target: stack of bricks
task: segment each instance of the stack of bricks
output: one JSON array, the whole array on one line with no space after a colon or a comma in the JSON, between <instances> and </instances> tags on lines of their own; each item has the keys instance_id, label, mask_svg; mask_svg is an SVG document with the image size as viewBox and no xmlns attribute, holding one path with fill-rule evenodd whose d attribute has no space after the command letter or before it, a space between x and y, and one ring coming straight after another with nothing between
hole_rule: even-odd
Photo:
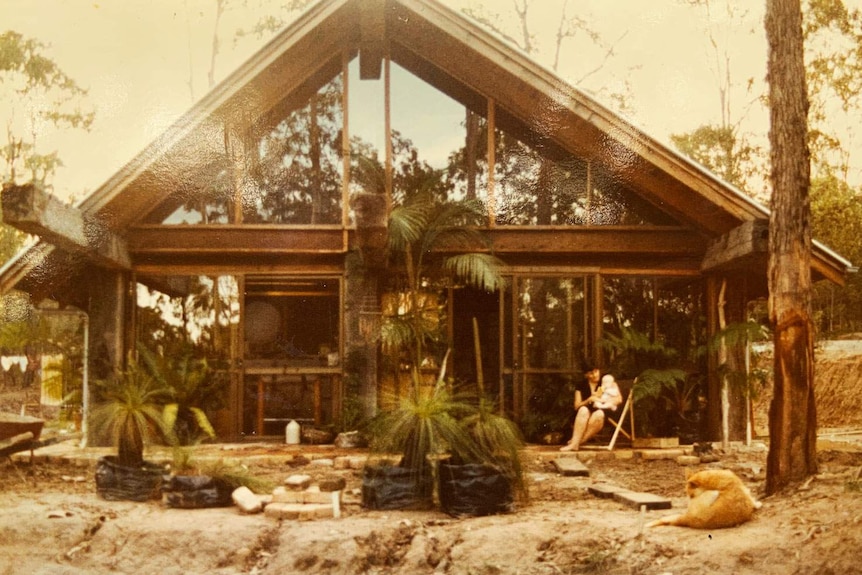
<instances>
[{"instance_id":1,"label":"stack of bricks","mask_svg":"<svg viewBox=\"0 0 862 575\"><path fill-rule=\"evenodd\" d=\"M310 520L328 518L339 518L341 514L341 498L346 483L343 477L332 477L319 481L316 485L312 485L311 477L306 475L292 475L285 480L285 486L277 487L273 492L271 502L267 504L264 510L265 515L277 519L302 520Z\"/></svg>"}]
</instances>

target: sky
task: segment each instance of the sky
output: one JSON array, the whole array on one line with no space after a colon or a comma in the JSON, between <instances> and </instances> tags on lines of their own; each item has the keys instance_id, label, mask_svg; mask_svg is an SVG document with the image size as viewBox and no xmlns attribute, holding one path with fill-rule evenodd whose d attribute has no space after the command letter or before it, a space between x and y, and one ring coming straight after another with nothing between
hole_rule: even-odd
<instances>
[{"instance_id":1,"label":"sky","mask_svg":"<svg viewBox=\"0 0 862 575\"><path fill-rule=\"evenodd\" d=\"M11 29L49 45L46 54L88 91L87 102L95 108L96 118L90 132L74 131L58 134L46 130L42 143L57 150L66 167L58 169L54 182L55 195L79 199L95 189L153 140L206 92L215 23L215 0L0 0L0 32ZM671 134L689 131L705 123L719 123L721 116L718 79L722 73L708 40L709 29L727 54L736 83L731 89L731 115L743 119L747 129L766 137L767 115L758 106L748 107L758 94L747 93L744 86L750 77L756 89L764 89L766 46L763 33L761 1L731 0L736 14L730 21L724 11L714 5L709 21L705 10L688 6L686 0L532 0L529 22L536 46L536 59L550 69L553 65L553 39L564 1L569 15L577 15L590 23L603 40L613 45L614 56L608 58L589 41L565 43L557 71L564 79L591 92L618 91L628 82L630 118L641 129L665 143ZM229 0L217 30L221 48L216 58L216 81L224 78L270 38L236 38L236 30L254 25L267 10L267 0ZM481 8L480 0L441 0L452 8ZM498 12L513 14L511 2L484 0ZM512 18L500 20L515 34ZM581 79L601 61L600 71Z\"/></svg>"}]
</instances>

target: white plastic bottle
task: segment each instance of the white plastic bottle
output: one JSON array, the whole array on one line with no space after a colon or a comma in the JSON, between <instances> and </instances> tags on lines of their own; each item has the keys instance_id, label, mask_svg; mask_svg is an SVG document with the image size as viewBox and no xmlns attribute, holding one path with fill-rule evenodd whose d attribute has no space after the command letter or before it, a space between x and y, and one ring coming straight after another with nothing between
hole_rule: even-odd
<instances>
[{"instance_id":1,"label":"white plastic bottle","mask_svg":"<svg viewBox=\"0 0 862 575\"><path fill-rule=\"evenodd\" d=\"M285 434L286 444L295 445L300 443L300 424L295 421L296 420L291 420L286 426L285 430Z\"/></svg>"}]
</instances>

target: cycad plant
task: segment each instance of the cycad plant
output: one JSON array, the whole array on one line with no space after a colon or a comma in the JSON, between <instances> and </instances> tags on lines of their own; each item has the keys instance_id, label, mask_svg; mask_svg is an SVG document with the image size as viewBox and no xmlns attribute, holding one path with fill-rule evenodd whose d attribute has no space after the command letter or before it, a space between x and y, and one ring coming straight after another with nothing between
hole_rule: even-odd
<instances>
[{"instance_id":1,"label":"cycad plant","mask_svg":"<svg viewBox=\"0 0 862 575\"><path fill-rule=\"evenodd\" d=\"M152 438L164 433L162 410L164 404L169 398L169 391L155 380L137 363L131 362L127 370L112 384L107 386L103 393L103 401L97 406L92 415L95 432L103 434L117 447L117 463L127 467L139 467L144 463L143 454L145 443Z\"/></svg>"},{"instance_id":2,"label":"cycad plant","mask_svg":"<svg viewBox=\"0 0 862 575\"><path fill-rule=\"evenodd\" d=\"M222 393L222 388L210 369L205 359L194 358L190 350L181 350L176 354L156 354L143 345L138 345L139 362L156 384L167 391L168 397L163 410L162 417L168 443L183 445L195 444L202 440L215 438L215 431L206 413L205 406L213 408L219 407Z\"/></svg>"}]
</instances>

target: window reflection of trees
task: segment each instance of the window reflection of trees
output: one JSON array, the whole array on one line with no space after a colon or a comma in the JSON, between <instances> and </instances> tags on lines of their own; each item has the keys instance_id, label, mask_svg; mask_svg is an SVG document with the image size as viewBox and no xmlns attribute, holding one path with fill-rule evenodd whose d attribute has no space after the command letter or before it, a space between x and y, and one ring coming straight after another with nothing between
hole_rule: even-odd
<instances>
[{"instance_id":1,"label":"window reflection of trees","mask_svg":"<svg viewBox=\"0 0 862 575\"><path fill-rule=\"evenodd\" d=\"M343 119L342 98L342 79L339 75L313 95L302 108L292 111L271 130L258 139L248 152L251 183L243 192L243 220L248 223L309 224L338 224L341 220L342 176L341 143Z\"/></svg>"},{"instance_id":2,"label":"window reflection of trees","mask_svg":"<svg viewBox=\"0 0 862 575\"><path fill-rule=\"evenodd\" d=\"M188 276L181 278L165 278L165 286L151 287L139 283L137 287L137 340L147 348L165 355L191 353L193 357L206 359L213 362L227 361L230 356L231 346L235 345L239 320L239 294L236 280L231 276L210 277L206 276Z\"/></svg>"}]
</instances>

